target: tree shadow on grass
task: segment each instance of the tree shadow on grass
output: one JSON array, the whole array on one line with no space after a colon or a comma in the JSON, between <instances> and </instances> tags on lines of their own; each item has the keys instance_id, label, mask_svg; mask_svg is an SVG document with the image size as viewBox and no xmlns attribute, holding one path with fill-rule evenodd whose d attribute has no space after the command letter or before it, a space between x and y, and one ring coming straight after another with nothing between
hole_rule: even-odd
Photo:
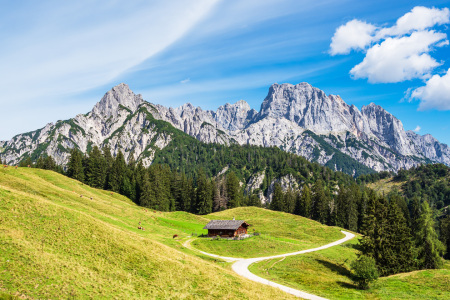
<instances>
[{"instance_id":1,"label":"tree shadow on grass","mask_svg":"<svg viewBox=\"0 0 450 300\"><path fill-rule=\"evenodd\" d=\"M321 264L326 267L332 271L341 275L344 276L351 278L351 273L348 269L341 265L335 264L324 260L318 259L317 261Z\"/></svg>"},{"instance_id":2,"label":"tree shadow on grass","mask_svg":"<svg viewBox=\"0 0 450 300\"><path fill-rule=\"evenodd\" d=\"M346 282L339 281L336 283L343 287L348 289L352 289L359 290L359 287L356 285Z\"/></svg>"},{"instance_id":3,"label":"tree shadow on grass","mask_svg":"<svg viewBox=\"0 0 450 300\"><path fill-rule=\"evenodd\" d=\"M350 279L352 279L352 274L350 270L349 270L345 267L341 265L335 264L325 260L317 259L317 263L318 262L332 271L336 273L346 277ZM335 282L344 288L351 289L357 289L359 288L355 285L347 282L340 281Z\"/></svg>"},{"instance_id":4,"label":"tree shadow on grass","mask_svg":"<svg viewBox=\"0 0 450 300\"><path fill-rule=\"evenodd\" d=\"M360 251L362 250L361 247L361 245L359 243L355 244L349 244L351 243L342 245L343 247L350 248Z\"/></svg>"}]
</instances>

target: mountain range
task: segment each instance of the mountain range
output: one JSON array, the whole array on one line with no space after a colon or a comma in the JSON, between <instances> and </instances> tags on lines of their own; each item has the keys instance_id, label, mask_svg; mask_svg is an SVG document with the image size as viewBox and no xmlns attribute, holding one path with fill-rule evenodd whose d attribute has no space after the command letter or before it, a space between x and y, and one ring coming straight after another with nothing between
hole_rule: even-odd
<instances>
[{"instance_id":1,"label":"mountain range","mask_svg":"<svg viewBox=\"0 0 450 300\"><path fill-rule=\"evenodd\" d=\"M329 95L307 83L291 84L273 84L261 105L259 112L251 108L247 102L241 100L233 104L225 104L215 111L205 110L188 103L176 108L146 102L141 95L133 93L127 85L122 83L109 90L88 114L80 114L71 119L48 124L39 130L17 135L8 141L0 141L0 158L10 164L15 164L29 157L34 161L42 154L51 155L58 164L66 164L71 149L75 147L86 153L95 145L100 147L109 146L114 154L121 150L126 160L141 160L145 166L151 165L156 150L166 147L174 136L174 130L177 129L205 143L275 146L283 150L297 154L338 171L343 171L355 175L357 170L352 166L366 167L376 171L395 171L426 163L442 163L450 166L450 147L441 143L429 134L421 136L412 131L405 131L402 122L381 107L373 103L359 109L355 106L346 104L339 96Z\"/></svg>"}]
</instances>

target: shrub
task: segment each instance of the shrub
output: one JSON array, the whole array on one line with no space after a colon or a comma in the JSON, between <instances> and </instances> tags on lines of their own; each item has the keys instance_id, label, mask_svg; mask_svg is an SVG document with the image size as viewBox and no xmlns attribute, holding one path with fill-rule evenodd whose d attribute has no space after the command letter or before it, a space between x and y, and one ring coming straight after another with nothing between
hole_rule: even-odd
<instances>
[{"instance_id":1,"label":"shrub","mask_svg":"<svg viewBox=\"0 0 450 300\"><path fill-rule=\"evenodd\" d=\"M356 260L352 262L351 267L353 271L353 275L355 283L359 286L360 289L369 289L369 283L377 279L379 276L375 261L372 257L362 255Z\"/></svg>"}]
</instances>

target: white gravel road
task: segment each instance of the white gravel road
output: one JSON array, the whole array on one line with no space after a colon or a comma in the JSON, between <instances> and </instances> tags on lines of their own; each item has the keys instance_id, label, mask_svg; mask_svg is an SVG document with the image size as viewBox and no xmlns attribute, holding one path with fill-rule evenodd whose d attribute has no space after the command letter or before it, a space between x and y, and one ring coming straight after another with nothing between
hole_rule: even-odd
<instances>
[{"instance_id":1,"label":"white gravel road","mask_svg":"<svg viewBox=\"0 0 450 300\"><path fill-rule=\"evenodd\" d=\"M315 300L322 300L327 299L321 297L298 290L276 283L260 277L250 272L247 268L253 263L269 259L280 258L312 252L321 250L329 248L340 244L352 239L356 236L351 233L344 231L340 231L345 234L345 237L339 240L323 246L319 247L295 252L271 256L254 258L245 259L239 258L225 257L200 251L202 253L213 257L222 259L228 261L237 261L232 265L232 269L238 274L250 280L271 286L278 288L286 292L301 298ZM188 246L190 241L185 242L185 246Z\"/></svg>"}]
</instances>

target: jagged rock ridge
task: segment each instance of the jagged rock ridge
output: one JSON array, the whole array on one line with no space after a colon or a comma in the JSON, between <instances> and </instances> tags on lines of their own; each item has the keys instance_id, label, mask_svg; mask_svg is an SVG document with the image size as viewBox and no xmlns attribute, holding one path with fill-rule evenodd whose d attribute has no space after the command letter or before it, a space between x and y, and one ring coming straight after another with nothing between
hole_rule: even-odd
<instances>
[{"instance_id":1,"label":"jagged rock ridge","mask_svg":"<svg viewBox=\"0 0 450 300\"><path fill-rule=\"evenodd\" d=\"M134 94L126 84L120 84L108 91L89 113L77 115L74 119L48 124L43 128L36 131L17 135L9 141L0 142L0 157L12 165L28 157L36 160L43 152L53 156L60 165L66 163L70 149L76 147L87 153L95 145L100 147L109 146L115 155L121 149L126 159L142 160L147 166L152 162L155 151L163 148L171 142L172 133L157 130L154 120L160 120L168 122L178 129L205 143L215 142L228 145L233 143L266 146L276 146L284 150L301 155L312 161L316 161L331 168L353 174L359 163L377 171L407 168L423 163L438 162L450 165L450 150L448 146L440 143L430 135L421 136L411 131L405 132L402 122L378 105L372 104L362 107L361 111L353 105L347 105L339 96L329 95L307 83L294 84L272 84L259 112L253 110L244 100L221 106L215 111L203 110L188 103L178 108L170 108L145 102L140 95Z\"/></svg>"}]
</instances>

